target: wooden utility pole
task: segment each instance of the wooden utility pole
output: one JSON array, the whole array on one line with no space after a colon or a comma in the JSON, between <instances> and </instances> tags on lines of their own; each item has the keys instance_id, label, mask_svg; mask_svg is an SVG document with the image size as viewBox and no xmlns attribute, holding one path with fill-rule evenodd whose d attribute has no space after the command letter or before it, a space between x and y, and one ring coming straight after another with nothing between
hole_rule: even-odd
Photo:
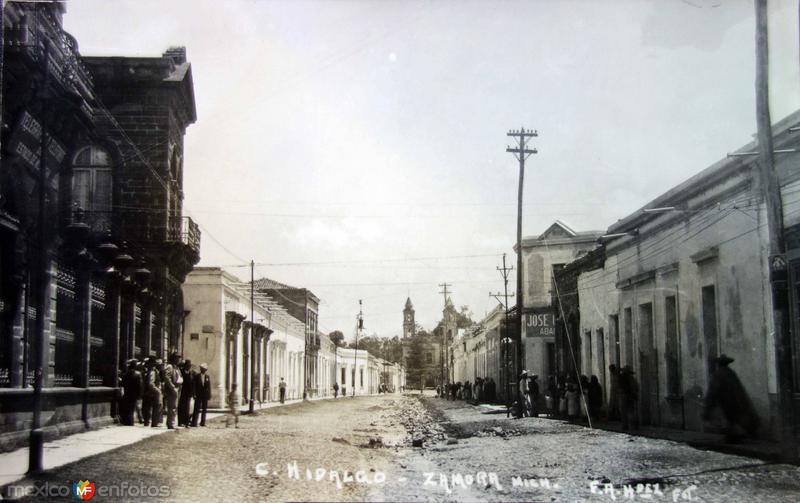
<instances>
[{"instance_id":1,"label":"wooden utility pole","mask_svg":"<svg viewBox=\"0 0 800 503\"><path fill-rule=\"evenodd\" d=\"M254 299L254 260L251 260L250 267L251 271L250 294L250 331L249 354L250 361L249 398L249 404L248 409L250 413L254 413L254 401L255 395L254 391L255 375L255 336Z\"/></svg>"},{"instance_id":2,"label":"wooden utility pole","mask_svg":"<svg viewBox=\"0 0 800 503\"><path fill-rule=\"evenodd\" d=\"M768 31L767 0L755 0L756 28L756 105L758 148L759 184L766 208L771 294L772 299L779 420L779 436L781 443L783 456L790 460L798 457L794 431L791 335L789 329L789 311L787 277L787 267L783 234L783 225L782 202L777 174L774 167L773 142L769 101L769 84L768 80L769 62Z\"/></svg>"},{"instance_id":3,"label":"wooden utility pole","mask_svg":"<svg viewBox=\"0 0 800 503\"><path fill-rule=\"evenodd\" d=\"M359 332L363 330L363 318L362 305L362 301L360 298L359 303L359 313L357 319L355 338L354 366L352 377L353 383L353 391L352 396L355 397L356 383L357 366L358 346L358 338Z\"/></svg>"},{"instance_id":4,"label":"wooden utility pole","mask_svg":"<svg viewBox=\"0 0 800 503\"><path fill-rule=\"evenodd\" d=\"M514 154L519 163L518 207L517 218L517 271L516 302L518 329L515 334L516 350L515 362L517 372L523 368L523 349L522 345L524 328L522 315L523 305L523 280L522 219L523 194L525 161L530 155L538 153L537 149L528 149L528 139L532 137L538 137L538 131L521 128L517 130L510 130L506 135L516 139L517 143L514 147L507 147L506 151Z\"/></svg>"},{"instance_id":5,"label":"wooden utility pole","mask_svg":"<svg viewBox=\"0 0 800 503\"><path fill-rule=\"evenodd\" d=\"M501 332L501 336L500 340L501 346L501 360L502 364L500 368L501 372L500 378L504 396L509 406L510 404L509 400L510 396L508 383L510 382L508 372L508 355L506 354L508 344L503 340L507 337L508 325L509 300L508 285L508 279L510 272L515 268L506 266L506 255L504 252L503 257L503 268L497 267L497 270L501 272L504 280L504 291L503 295L504 299L503 303L505 312L504 315L505 330ZM500 293L494 294L490 293L490 295L499 301ZM513 297L514 293L509 296Z\"/></svg>"},{"instance_id":6,"label":"wooden utility pole","mask_svg":"<svg viewBox=\"0 0 800 503\"><path fill-rule=\"evenodd\" d=\"M28 474L38 474L43 472L43 455L44 433L42 429L43 389L49 368L48 355L44 345L49 344L49 330L47 323L52 274L52 264L49 256L52 240L51 229L46 217L47 205L48 168L47 163L48 127L46 103L50 74L49 67L50 41L44 37L40 54L43 74L37 96L40 101L40 114L41 128L39 150L38 196L38 212L37 216L38 238L38 249L36 255L36 282L34 294L36 301L36 315L33 334L34 356L33 360L34 378L32 421L29 439L29 453ZM41 15L36 8L35 15Z\"/></svg>"}]
</instances>

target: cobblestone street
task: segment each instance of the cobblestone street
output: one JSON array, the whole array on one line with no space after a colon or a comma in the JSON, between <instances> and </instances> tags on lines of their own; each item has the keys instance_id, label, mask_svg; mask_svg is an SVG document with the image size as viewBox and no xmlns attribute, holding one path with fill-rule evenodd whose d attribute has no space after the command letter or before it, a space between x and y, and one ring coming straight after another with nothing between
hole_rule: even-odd
<instances>
[{"instance_id":1,"label":"cobblestone street","mask_svg":"<svg viewBox=\"0 0 800 503\"><path fill-rule=\"evenodd\" d=\"M255 501L615 501L799 501L800 470L795 466L765 463L754 459L698 450L679 443L596 430L549 419L508 420L505 415L485 414L476 406L413 395L384 395L302 403L264 410L252 416L241 416L240 429L226 428L222 417L210 422L208 427L167 433L57 469L27 484L52 487L88 479L99 488L96 500ZM143 498L129 488L162 492ZM113 497L102 498L100 487L120 491ZM25 501L49 501L40 493ZM624 485L633 489L626 495Z\"/></svg>"}]
</instances>

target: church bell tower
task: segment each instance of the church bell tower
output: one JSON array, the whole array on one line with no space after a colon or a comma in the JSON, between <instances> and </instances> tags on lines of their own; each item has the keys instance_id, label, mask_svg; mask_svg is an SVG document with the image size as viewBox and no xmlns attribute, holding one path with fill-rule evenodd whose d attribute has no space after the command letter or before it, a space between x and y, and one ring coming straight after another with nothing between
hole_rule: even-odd
<instances>
[{"instance_id":1,"label":"church bell tower","mask_svg":"<svg viewBox=\"0 0 800 503\"><path fill-rule=\"evenodd\" d=\"M415 313L412 302L411 303L410 296L405 303L405 307L403 311L403 337L404 339L415 335Z\"/></svg>"}]
</instances>

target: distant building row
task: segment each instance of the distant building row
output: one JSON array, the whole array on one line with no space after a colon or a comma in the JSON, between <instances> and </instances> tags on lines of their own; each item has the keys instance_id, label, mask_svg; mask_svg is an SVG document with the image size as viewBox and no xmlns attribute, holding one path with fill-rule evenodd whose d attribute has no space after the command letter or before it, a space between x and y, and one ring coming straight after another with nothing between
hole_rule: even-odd
<instances>
[{"instance_id":1,"label":"distant building row","mask_svg":"<svg viewBox=\"0 0 800 503\"><path fill-rule=\"evenodd\" d=\"M199 267L189 274L183 287L186 313L183 356L194 363L207 362L213 381L211 407L221 407L225 396L235 383L244 403L252 397L258 403L279 400L279 379L284 378L287 389L287 399L326 397L334 395L334 384L339 385L339 394L348 396L378 393L381 386L391 391L400 391L405 384L405 372L403 366L376 357L363 350L335 347L329 337L317 330L318 299L306 289L296 288L267 279L256 280L254 284L252 317L250 283L243 283L229 273L213 267Z\"/></svg>"}]
</instances>

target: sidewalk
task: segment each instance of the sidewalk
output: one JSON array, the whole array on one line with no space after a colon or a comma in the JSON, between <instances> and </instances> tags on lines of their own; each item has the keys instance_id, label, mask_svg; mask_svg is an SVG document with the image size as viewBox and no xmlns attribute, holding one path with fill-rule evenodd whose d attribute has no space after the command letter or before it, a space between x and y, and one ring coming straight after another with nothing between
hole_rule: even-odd
<instances>
[{"instance_id":1,"label":"sidewalk","mask_svg":"<svg viewBox=\"0 0 800 503\"><path fill-rule=\"evenodd\" d=\"M592 421L592 428L652 438L664 439L687 444L695 448L755 458L767 461L786 461L782 459L780 444L771 441L760 439L746 439L739 443L726 443L722 434L665 428L666 427L642 426L637 429L631 429L624 431L620 422L610 421ZM506 407L501 405L481 404L477 406L488 414L505 413ZM551 417L543 414L538 417L567 422L565 418ZM588 427L588 422L584 420L571 422Z\"/></svg>"},{"instance_id":2,"label":"sidewalk","mask_svg":"<svg viewBox=\"0 0 800 503\"><path fill-rule=\"evenodd\" d=\"M170 430L164 426L153 428L136 424L134 427L115 425L66 436L44 444L43 466L46 471L124 446L133 444L150 437L169 433L174 434L182 429ZM0 487L25 479L28 465L29 449L24 447L7 453L0 453ZM292 399L282 404L278 402L269 402L256 405L255 410L284 406L303 402L303 399ZM208 409L207 421L223 417L227 411L220 409ZM334 397L317 397L308 400L313 401L329 399ZM246 404L240 408L243 414L250 410Z\"/></svg>"}]
</instances>

